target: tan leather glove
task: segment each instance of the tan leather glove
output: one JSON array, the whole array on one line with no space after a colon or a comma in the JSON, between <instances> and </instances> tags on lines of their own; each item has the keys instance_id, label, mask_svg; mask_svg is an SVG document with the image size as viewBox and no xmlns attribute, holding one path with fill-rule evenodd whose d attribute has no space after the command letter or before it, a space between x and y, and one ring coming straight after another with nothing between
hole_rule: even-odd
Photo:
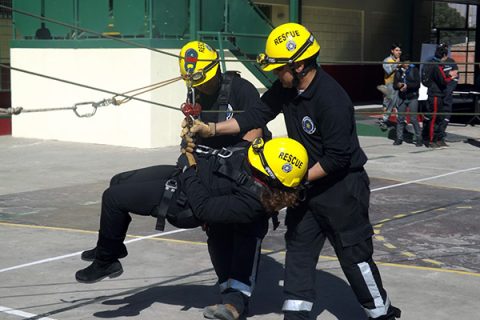
<instances>
[{"instance_id":1,"label":"tan leather glove","mask_svg":"<svg viewBox=\"0 0 480 320\"><path fill-rule=\"evenodd\" d=\"M189 168L192 167L196 167L197 164L194 155L190 152L186 152L182 151L182 153L180 156L177 161L177 167L183 170L184 171Z\"/></svg>"},{"instance_id":2,"label":"tan leather glove","mask_svg":"<svg viewBox=\"0 0 480 320\"><path fill-rule=\"evenodd\" d=\"M196 145L192 137L187 134L185 135L183 135L180 147L181 147L180 149L182 153L188 152L192 153L194 150L196 146Z\"/></svg>"},{"instance_id":3,"label":"tan leather glove","mask_svg":"<svg viewBox=\"0 0 480 320\"><path fill-rule=\"evenodd\" d=\"M181 143L181 152L183 153L188 152L192 153L193 152L196 145L193 138L193 134L190 132L190 128L188 127L188 123L186 119L184 119L181 125L182 128L180 136L182 140Z\"/></svg>"},{"instance_id":4,"label":"tan leather glove","mask_svg":"<svg viewBox=\"0 0 480 320\"><path fill-rule=\"evenodd\" d=\"M206 123L205 123L200 120L196 119L193 123L192 127L190 128L190 132L194 133L192 134L197 134L202 137L206 138L215 136L216 130L216 124L212 122Z\"/></svg>"}]
</instances>

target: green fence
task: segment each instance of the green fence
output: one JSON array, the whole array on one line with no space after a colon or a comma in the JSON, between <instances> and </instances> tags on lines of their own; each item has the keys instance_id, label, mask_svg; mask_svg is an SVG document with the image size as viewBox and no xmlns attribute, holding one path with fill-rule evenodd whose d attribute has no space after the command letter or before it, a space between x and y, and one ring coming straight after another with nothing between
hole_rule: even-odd
<instances>
[{"instance_id":1,"label":"green fence","mask_svg":"<svg viewBox=\"0 0 480 320\"><path fill-rule=\"evenodd\" d=\"M177 0L173 1L159 0L13 0L13 8L39 16L43 16L54 21L43 21L37 17L28 16L20 12L13 12L14 38L17 46L68 47L66 41L33 41L28 44L17 42L24 40L69 40L78 41L71 47L81 47L79 40L92 40L101 39L103 34L123 38L141 38L149 40L176 40L182 43L194 39L196 34L201 40L212 41L215 47L229 49L240 58L253 60L259 52L263 51L266 36L272 28L271 22L248 0ZM258 76L260 80L266 84L272 82L252 63L246 63L247 67ZM103 42L98 42L97 46L107 47L116 45L110 39ZM57 24L56 20L67 25Z\"/></svg>"}]
</instances>

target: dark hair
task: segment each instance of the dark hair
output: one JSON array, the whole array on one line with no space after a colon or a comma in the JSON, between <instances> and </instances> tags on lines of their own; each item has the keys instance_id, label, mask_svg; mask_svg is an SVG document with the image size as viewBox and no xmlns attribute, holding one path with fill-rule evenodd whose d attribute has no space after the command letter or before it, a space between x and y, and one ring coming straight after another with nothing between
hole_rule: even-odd
<instances>
[{"instance_id":1,"label":"dark hair","mask_svg":"<svg viewBox=\"0 0 480 320\"><path fill-rule=\"evenodd\" d=\"M402 47L403 46L399 43L396 42L392 43L390 50L393 50L398 47L399 48L401 49Z\"/></svg>"},{"instance_id":2,"label":"dark hair","mask_svg":"<svg viewBox=\"0 0 480 320\"><path fill-rule=\"evenodd\" d=\"M448 55L448 47L447 47L443 45L440 45L436 48L435 53L435 57L439 59L443 58L443 57Z\"/></svg>"},{"instance_id":3,"label":"dark hair","mask_svg":"<svg viewBox=\"0 0 480 320\"><path fill-rule=\"evenodd\" d=\"M406 61L410 61L410 55L407 53L402 53L400 57L400 61L404 62Z\"/></svg>"},{"instance_id":4,"label":"dark hair","mask_svg":"<svg viewBox=\"0 0 480 320\"><path fill-rule=\"evenodd\" d=\"M298 203L299 197L298 190L294 189L290 190L287 190L275 188L267 189L267 188L262 191L260 199L261 199L261 202L267 213L272 213L276 212L285 207L291 207Z\"/></svg>"}]
</instances>

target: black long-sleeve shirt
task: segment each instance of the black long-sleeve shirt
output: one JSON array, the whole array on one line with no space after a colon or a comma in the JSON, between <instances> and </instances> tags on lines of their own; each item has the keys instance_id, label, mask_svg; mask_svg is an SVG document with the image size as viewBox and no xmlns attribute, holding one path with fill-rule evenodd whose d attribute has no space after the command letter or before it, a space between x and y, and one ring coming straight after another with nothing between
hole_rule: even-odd
<instances>
[{"instance_id":1,"label":"black long-sleeve shirt","mask_svg":"<svg viewBox=\"0 0 480 320\"><path fill-rule=\"evenodd\" d=\"M418 93L420 86L420 76L418 68L413 65L409 65L406 69L404 68L397 70L394 76L394 89L399 91L399 97L404 100L407 99L413 99L418 98ZM404 82L407 86L407 91L400 91L399 84Z\"/></svg>"},{"instance_id":2,"label":"black long-sleeve shirt","mask_svg":"<svg viewBox=\"0 0 480 320\"><path fill-rule=\"evenodd\" d=\"M232 80L231 87L228 99L228 103L227 112L217 112L221 107L218 102L221 87L219 86L216 92L210 95L199 92L198 101L202 107L202 111L200 115L200 119L205 122L217 122L230 119L232 117L237 117L239 113L236 111L242 111L257 107L263 104L255 87L248 81L238 76L234 76ZM233 146L244 141L242 138L247 131L235 135L221 136L206 138L197 137L197 144L203 144L215 148L219 148ZM264 136L270 134L266 128L261 127L264 131ZM223 80L224 75L221 76Z\"/></svg>"},{"instance_id":3,"label":"black long-sleeve shirt","mask_svg":"<svg viewBox=\"0 0 480 320\"><path fill-rule=\"evenodd\" d=\"M307 150L309 158L309 168L318 162L328 174L344 172L350 170L361 169L368 159L359 144L356 128L353 104L344 89L329 75L322 69L318 67L314 78L306 90L299 94L295 88L283 88L280 81L276 81L271 88L261 97L266 105L258 105L237 116L236 119L242 131L247 131L254 128L261 127L277 116L280 112L284 113L285 120L288 136L300 142Z\"/></svg>"},{"instance_id":4,"label":"black long-sleeve shirt","mask_svg":"<svg viewBox=\"0 0 480 320\"><path fill-rule=\"evenodd\" d=\"M253 222L259 219L266 219L268 218L260 201L259 189L253 189L237 183L230 177L228 177L218 171L220 164L220 158L215 156L205 157L197 157L197 171L191 168L180 174L178 178L180 184L179 188L185 194L188 204L197 218L202 221L210 223L248 223ZM225 160L248 176L252 174L251 170L246 162L246 152L240 152L233 155ZM172 206L169 210L178 210Z\"/></svg>"}]
</instances>

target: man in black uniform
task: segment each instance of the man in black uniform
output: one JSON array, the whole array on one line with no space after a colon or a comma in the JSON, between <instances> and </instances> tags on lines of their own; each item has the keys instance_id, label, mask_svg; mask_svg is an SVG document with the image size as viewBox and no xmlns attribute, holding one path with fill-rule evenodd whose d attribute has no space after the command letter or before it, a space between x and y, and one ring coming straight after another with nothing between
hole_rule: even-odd
<instances>
[{"instance_id":1,"label":"man in black uniform","mask_svg":"<svg viewBox=\"0 0 480 320\"><path fill-rule=\"evenodd\" d=\"M301 142L309 153L309 168L307 179L312 184L307 193L307 199L298 206L287 210L286 256L284 289L285 297L283 308L285 319L308 319L315 299L315 271L320 252L327 237L334 248L342 268L354 292L370 319L393 320L400 317L400 310L392 306L382 283L379 271L373 260L372 228L368 214L370 190L368 177L363 167L368 159L360 147L356 131L353 105L347 94L340 85L317 65L316 60L320 47L311 33L303 26L292 22L276 27L269 35L266 45L266 53L258 56L265 71L273 70L278 79L262 98L267 106L243 113L234 119L218 124L196 122L191 130L202 136L226 134L263 126L283 111L289 137Z\"/></svg>"},{"instance_id":2,"label":"man in black uniform","mask_svg":"<svg viewBox=\"0 0 480 320\"><path fill-rule=\"evenodd\" d=\"M214 314L220 306L220 312L228 306L230 314L234 314L236 318L245 312L255 283L260 253L261 243L268 230L268 216L264 215L248 223L238 223L234 221L223 222L216 220L210 220L206 229L208 237L208 248L212 263L217 274L221 293L221 305L216 305L205 308L204 316L214 318ZM244 110L262 103L258 93L252 84L238 76L236 72L220 73L218 55L216 51L205 43L197 41L193 41L184 45L180 53L179 65L181 73L189 88L190 104L200 103L202 110L200 118L209 122L214 122L226 120L236 116L235 111ZM139 171L123 173L113 178L111 185L118 189L122 187L116 184L137 183L137 178L142 187L148 188L147 180L151 188L166 181L171 175L173 169L161 166ZM262 136L262 129L255 129L245 133L220 137L196 139L197 144L213 148L232 147L244 147L255 138ZM268 130L264 129L263 134L264 138L268 138ZM126 255L126 250L122 250L121 255ZM186 136L188 132L184 131L182 135ZM123 188L130 189L127 184ZM133 178L128 177L133 174Z\"/></svg>"},{"instance_id":3,"label":"man in black uniform","mask_svg":"<svg viewBox=\"0 0 480 320\"><path fill-rule=\"evenodd\" d=\"M268 230L268 219L265 215L263 220L259 219L250 224L238 224L232 223L226 224L210 223L206 229L208 237L208 249L218 280L221 296L221 303L228 306L234 314L243 314L247 312L248 302L255 284L260 255L261 243ZM219 67L218 53L207 44L199 41L193 41L184 45L180 53L179 68L190 90L191 104L200 103L202 111L200 118L204 121L213 123L226 120L236 116L238 112L262 104L258 92L252 84L246 80L241 78L236 71L227 71L221 75ZM268 131L264 125L262 129L253 129L249 131L226 136L206 138L197 138L196 143L214 148L231 147L245 144L245 142L261 136L267 141L270 137ZM218 305L205 307L204 314L207 318L211 318Z\"/></svg>"},{"instance_id":4,"label":"man in black uniform","mask_svg":"<svg viewBox=\"0 0 480 320\"><path fill-rule=\"evenodd\" d=\"M448 91L449 84L457 78L457 73L453 69L451 73L445 71L445 63L448 58L448 47L440 44L436 49L435 54L430 62L435 62L438 64L427 64L423 66L422 77L422 82L428 89L428 98L426 106L428 112L424 116L422 135L426 146L432 148L446 147L444 140L446 127L449 121L445 121L446 116L441 113L445 113L445 102L444 104L445 95Z\"/></svg>"}]
</instances>

